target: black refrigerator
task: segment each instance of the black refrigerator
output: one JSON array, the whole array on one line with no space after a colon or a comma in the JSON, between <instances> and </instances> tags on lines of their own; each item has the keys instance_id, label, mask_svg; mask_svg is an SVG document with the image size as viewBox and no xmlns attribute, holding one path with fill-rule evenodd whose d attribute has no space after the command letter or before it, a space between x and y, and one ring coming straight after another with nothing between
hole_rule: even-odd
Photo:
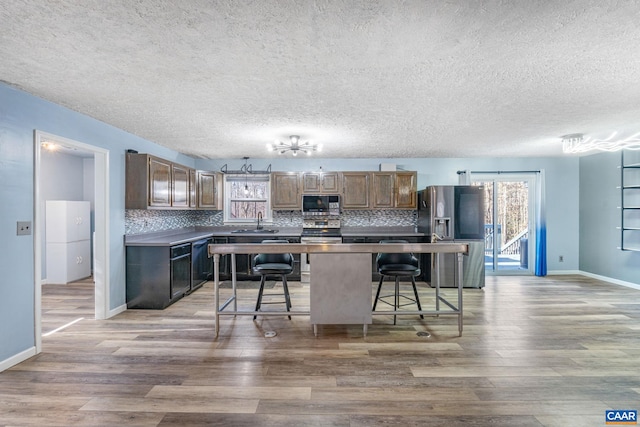
<instances>
[{"instance_id":1,"label":"black refrigerator","mask_svg":"<svg viewBox=\"0 0 640 427\"><path fill-rule=\"evenodd\" d=\"M463 257L463 288L482 288L485 284L485 258L484 187L478 186L455 186L430 186L418 193L418 231L424 233L426 242L461 242L469 245L469 254ZM456 254L442 254L440 260L440 287L454 287L457 282ZM424 280L430 282L435 276L435 265L431 254L423 254Z\"/></svg>"}]
</instances>

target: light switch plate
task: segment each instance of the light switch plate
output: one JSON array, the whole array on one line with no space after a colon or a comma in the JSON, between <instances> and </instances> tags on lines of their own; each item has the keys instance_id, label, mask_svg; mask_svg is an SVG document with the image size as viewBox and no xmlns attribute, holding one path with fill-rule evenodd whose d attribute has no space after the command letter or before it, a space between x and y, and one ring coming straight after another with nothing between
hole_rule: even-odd
<instances>
[{"instance_id":1,"label":"light switch plate","mask_svg":"<svg viewBox=\"0 0 640 427\"><path fill-rule=\"evenodd\" d=\"M17 224L17 235L30 235L31 233L31 221L18 221Z\"/></svg>"}]
</instances>

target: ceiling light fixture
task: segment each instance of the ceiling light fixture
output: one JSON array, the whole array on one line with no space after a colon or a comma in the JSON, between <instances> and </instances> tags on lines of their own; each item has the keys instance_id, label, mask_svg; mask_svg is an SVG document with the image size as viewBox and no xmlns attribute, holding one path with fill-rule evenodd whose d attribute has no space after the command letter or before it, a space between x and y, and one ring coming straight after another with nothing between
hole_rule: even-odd
<instances>
[{"instance_id":1,"label":"ceiling light fixture","mask_svg":"<svg viewBox=\"0 0 640 427\"><path fill-rule=\"evenodd\" d=\"M271 144L267 144L268 151L278 151L279 154L285 154L288 150L292 152L293 156L297 156L299 151L308 155L311 155L311 152L316 151L322 151L322 145L318 144L313 144L308 141L300 144L300 136L296 135L292 135L288 138L290 139L289 143L279 141L275 141Z\"/></svg>"},{"instance_id":2,"label":"ceiling light fixture","mask_svg":"<svg viewBox=\"0 0 640 427\"><path fill-rule=\"evenodd\" d=\"M635 134L627 138L616 140L613 139L618 132L613 132L607 139L597 139L589 137L584 137L584 135L579 133L566 135L562 136L563 152L566 153L581 153L589 151L596 150L611 152L624 149L633 150L640 150L640 133Z\"/></svg>"},{"instance_id":3,"label":"ceiling light fixture","mask_svg":"<svg viewBox=\"0 0 640 427\"><path fill-rule=\"evenodd\" d=\"M246 197L249 193L249 190L247 177L248 169L247 164L247 160L250 158L245 156L245 157L242 158L245 160L243 169L245 174L245 180L244 193Z\"/></svg>"}]
</instances>

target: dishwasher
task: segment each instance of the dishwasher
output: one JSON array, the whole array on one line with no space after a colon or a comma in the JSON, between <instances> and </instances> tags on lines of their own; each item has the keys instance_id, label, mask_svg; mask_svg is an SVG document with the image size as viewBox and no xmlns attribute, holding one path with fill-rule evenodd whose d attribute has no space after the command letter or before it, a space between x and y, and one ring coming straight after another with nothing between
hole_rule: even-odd
<instances>
[{"instance_id":1,"label":"dishwasher","mask_svg":"<svg viewBox=\"0 0 640 427\"><path fill-rule=\"evenodd\" d=\"M213 260L208 255L208 245L213 243L213 238L204 238L192 243L191 258L192 269L191 274L190 293L201 287L206 282L212 279L213 273Z\"/></svg>"},{"instance_id":2,"label":"dishwasher","mask_svg":"<svg viewBox=\"0 0 640 427\"><path fill-rule=\"evenodd\" d=\"M179 245L173 246L170 249L170 299L175 299L183 296L190 290L191 284L191 242Z\"/></svg>"}]
</instances>

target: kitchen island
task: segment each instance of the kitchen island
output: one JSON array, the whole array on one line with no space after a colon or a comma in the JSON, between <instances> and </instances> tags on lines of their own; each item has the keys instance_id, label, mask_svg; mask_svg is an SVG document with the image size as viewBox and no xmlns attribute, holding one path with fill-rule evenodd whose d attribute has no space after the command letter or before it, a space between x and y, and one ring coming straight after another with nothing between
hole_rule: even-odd
<instances>
[{"instance_id":1,"label":"kitchen island","mask_svg":"<svg viewBox=\"0 0 640 427\"><path fill-rule=\"evenodd\" d=\"M463 325L462 274L462 256L468 252L468 245L463 243L411 243L339 244L278 244L263 243L259 244L211 244L208 248L209 255L214 259L215 325L216 339L219 335L220 315L234 316L241 315L281 316L282 312L237 311L236 277L232 276L232 296L222 303L220 299L220 278L219 273L220 255L231 254L232 261L236 254L269 253L308 253L316 270L311 272L310 293L310 311L289 311L286 315L302 315L309 316L316 336L318 324L362 324L364 336L373 315L454 315L458 317L458 330L461 337ZM395 253L436 253L435 262L439 264L442 253L457 253L456 261L458 272L456 283L457 291L457 304L451 303L440 294L439 276L435 281L435 310L403 310L372 312L371 307L372 300L369 261L371 255L378 252ZM447 306L449 310L440 310L440 302ZM233 302L233 310L225 310Z\"/></svg>"}]
</instances>

